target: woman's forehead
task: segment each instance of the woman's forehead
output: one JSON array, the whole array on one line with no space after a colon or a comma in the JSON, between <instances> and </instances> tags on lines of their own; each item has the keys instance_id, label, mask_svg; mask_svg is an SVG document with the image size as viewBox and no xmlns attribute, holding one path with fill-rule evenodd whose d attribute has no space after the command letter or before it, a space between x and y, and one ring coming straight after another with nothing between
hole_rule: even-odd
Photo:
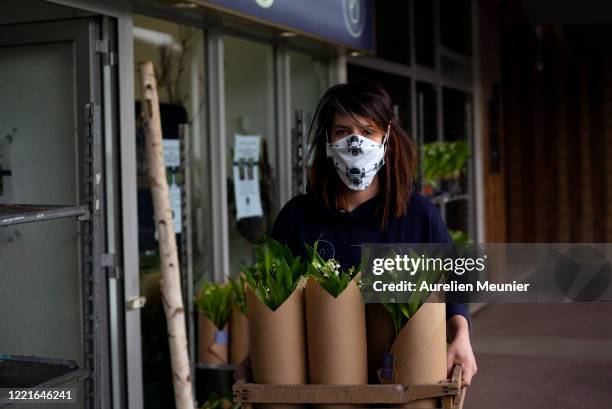
<instances>
[{"instance_id":1,"label":"woman's forehead","mask_svg":"<svg viewBox=\"0 0 612 409\"><path fill-rule=\"evenodd\" d=\"M339 113L335 113L332 126L350 127L348 128L356 127L360 127L379 128L374 120L370 118L354 114L355 115L344 115Z\"/></svg>"}]
</instances>

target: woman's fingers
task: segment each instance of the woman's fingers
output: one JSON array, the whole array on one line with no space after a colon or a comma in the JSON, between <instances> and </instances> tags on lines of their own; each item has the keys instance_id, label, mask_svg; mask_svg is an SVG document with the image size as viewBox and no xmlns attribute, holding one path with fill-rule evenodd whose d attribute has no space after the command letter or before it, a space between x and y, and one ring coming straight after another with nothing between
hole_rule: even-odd
<instances>
[{"instance_id":1,"label":"woman's fingers","mask_svg":"<svg viewBox=\"0 0 612 409\"><path fill-rule=\"evenodd\" d=\"M452 342L449 346L447 354L447 366L448 376L451 376L452 367L456 364L462 364L462 384L466 386L470 385L473 377L477 371L476 362L470 342L468 337L459 337Z\"/></svg>"},{"instance_id":2,"label":"woman's fingers","mask_svg":"<svg viewBox=\"0 0 612 409\"><path fill-rule=\"evenodd\" d=\"M477 370L475 363L473 365L469 365L463 369L462 376L462 384L466 386L470 386L472 378L476 374Z\"/></svg>"}]
</instances>

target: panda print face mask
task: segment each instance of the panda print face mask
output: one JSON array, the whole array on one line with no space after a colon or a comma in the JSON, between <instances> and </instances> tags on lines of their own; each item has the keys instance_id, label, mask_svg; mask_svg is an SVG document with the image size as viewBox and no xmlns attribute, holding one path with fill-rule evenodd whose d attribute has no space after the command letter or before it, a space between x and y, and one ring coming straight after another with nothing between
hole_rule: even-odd
<instances>
[{"instance_id":1,"label":"panda print face mask","mask_svg":"<svg viewBox=\"0 0 612 409\"><path fill-rule=\"evenodd\" d=\"M355 134L350 134L335 142L328 142L326 146L326 151L327 157L332 159L336 170L340 178L350 190L364 190L368 188L374 177L384 164L385 149L390 127L389 125L384 136L382 144L377 143L361 135Z\"/></svg>"}]
</instances>

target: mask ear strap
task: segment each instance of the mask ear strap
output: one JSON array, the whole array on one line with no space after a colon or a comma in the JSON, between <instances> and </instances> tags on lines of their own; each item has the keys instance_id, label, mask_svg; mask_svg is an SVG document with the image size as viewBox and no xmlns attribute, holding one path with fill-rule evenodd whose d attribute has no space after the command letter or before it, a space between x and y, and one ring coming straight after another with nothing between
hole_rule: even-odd
<instances>
[{"instance_id":1,"label":"mask ear strap","mask_svg":"<svg viewBox=\"0 0 612 409\"><path fill-rule=\"evenodd\" d=\"M330 150L330 140L327 129L325 129L326 139L325 147L326 151L326 157L328 158L332 158L332 156Z\"/></svg>"},{"instance_id":2,"label":"mask ear strap","mask_svg":"<svg viewBox=\"0 0 612 409\"><path fill-rule=\"evenodd\" d=\"M390 130L390 124L388 124L387 130L384 137L383 141L383 145L386 145L387 140L389 136Z\"/></svg>"}]
</instances>

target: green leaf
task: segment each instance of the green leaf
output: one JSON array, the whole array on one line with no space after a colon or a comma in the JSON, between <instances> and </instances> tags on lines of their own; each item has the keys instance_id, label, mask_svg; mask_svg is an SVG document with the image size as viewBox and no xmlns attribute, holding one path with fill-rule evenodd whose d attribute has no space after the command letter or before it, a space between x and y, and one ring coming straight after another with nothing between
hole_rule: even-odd
<instances>
[{"instance_id":1,"label":"green leaf","mask_svg":"<svg viewBox=\"0 0 612 409\"><path fill-rule=\"evenodd\" d=\"M339 296L349 284L356 274L357 270L353 267L346 270L342 270L339 263L335 259L324 260L317 251L318 242L315 242L313 246L306 244L306 249L310 260L307 267L305 274L314 279L330 294L335 297Z\"/></svg>"},{"instance_id":2,"label":"green leaf","mask_svg":"<svg viewBox=\"0 0 612 409\"><path fill-rule=\"evenodd\" d=\"M273 310L277 309L293 292L299 283L302 276L303 268L301 259L298 257L294 257L289 247L278 242L269 237L265 237L262 245L256 247L256 262L251 266L244 269L247 283L251 286L259 299L270 308Z\"/></svg>"}]
</instances>

